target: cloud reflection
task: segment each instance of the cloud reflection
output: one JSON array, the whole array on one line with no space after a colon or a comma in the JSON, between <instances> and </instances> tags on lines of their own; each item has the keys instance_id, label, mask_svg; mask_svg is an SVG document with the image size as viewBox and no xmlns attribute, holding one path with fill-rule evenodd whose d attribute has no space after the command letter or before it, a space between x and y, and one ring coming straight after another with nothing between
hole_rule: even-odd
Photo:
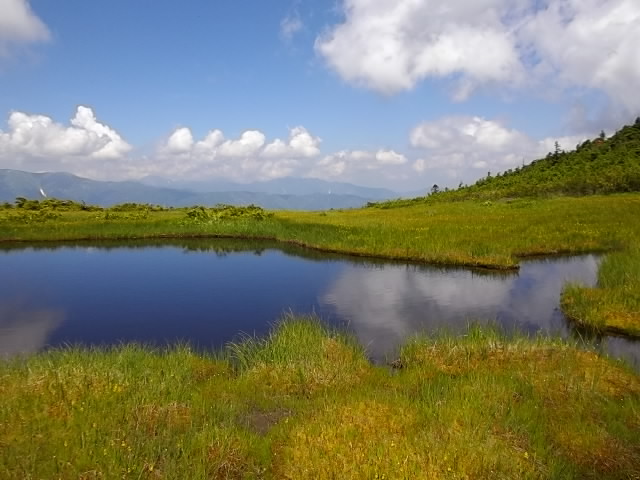
<instances>
[{"instance_id":1,"label":"cloud reflection","mask_svg":"<svg viewBox=\"0 0 640 480\"><path fill-rule=\"evenodd\" d=\"M319 301L335 308L339 316L346 319L361 342L366 345L371 356L380 360L389 354L411 334L422 331L431 332L444 329L455 332L464 331L470 322L496 322L506 328L516 328L528 331L546 330L567 332L562 315L558 310L560 291L566 281L579 281L589 285L595 283L598 261L594 255L544 261L524 262L518 275L488 275L466 270L446 270L429 267L388 265L383 269L372 267L348 266Z\"/></svg>"},{"instance_id":2,"label":"cloud reflection","mask_svg":"<svg viewBox=\"0 0 640 480\"><path fill-rule=\"evenodd\" d=\"M600 342L598 346L600 351L614 358L622 359L637 370L640 370L640 341L619 337L609 336L600 339Z\"/></svg>"},{"instance_id":3,"label":"cloud reflection","mask_svg":"<svg viewBox=\"0 0 640 480\"><path fill-rule=\"evenodd\" d=\"M45 347L49 336L63 321L65 316L62 310L33 308L16 301L10 301L4 303L0 302L0 357L9 357L19 354L35 353Z\"/></svg>"}]
</instances>

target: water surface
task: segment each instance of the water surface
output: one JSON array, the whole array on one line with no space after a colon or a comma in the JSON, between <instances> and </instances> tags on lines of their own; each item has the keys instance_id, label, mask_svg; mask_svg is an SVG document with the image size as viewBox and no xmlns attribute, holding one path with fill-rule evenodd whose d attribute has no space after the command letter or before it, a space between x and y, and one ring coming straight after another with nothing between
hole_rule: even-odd
<instances>
[{"instance_id":1,"label":"water surface","mask_svg":"<svg viewBox=\"0 0 640 480\"><path fill-rule=\"evenodd\" d=\"M263 335L284 311L315 312L327 322L351 329L376 362L394 355L397 347L413 333L446 329L453 332L465 332L470 322L496 324L508 331L540 332L568 336L576 335L559 309L560 290L566 281L594 285L599 259L593 255L549 259L523 262L519 272L510 274L358 259L318 253L274 244L212 239L188 241L81 244L38 247L5 247L0 252L0 355L8 355L68 344L109 345L132 341L161 346L183 340L201 349L217 349L242 332ZM640 365L640 345L623 338L590 338L601 349Z\"/></svg>"}]
</instances>

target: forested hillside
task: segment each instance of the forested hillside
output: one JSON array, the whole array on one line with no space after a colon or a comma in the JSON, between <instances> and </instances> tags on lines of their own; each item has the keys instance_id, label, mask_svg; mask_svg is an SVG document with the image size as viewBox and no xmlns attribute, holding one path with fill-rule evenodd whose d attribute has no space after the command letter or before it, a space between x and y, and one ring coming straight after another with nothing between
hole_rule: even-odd
<instances>
[{"instance_id":1,"label":"forested hillside","mask_svg":"<svg viewBox=\"0 0 640 480\"><path fill-rule=\"evenodd\" d=\"M589 140L577 146L575 150L565 152L556 143L556 150L550 153L544 158L534 161L527 165L485 177L477 181L474 185L461 187L457 189L441 191L435 185L427 199L432 200L495 199L502 198L540 196L560 194L578 196L585 195L640 191L640 116L633 125L624 127L608 139L603 133L597 138ZM371 206L384 207L398 206L426 201L424 197L411 200L399 200L375 204Z\"/></svg>"},{"instance_id":2,"label":"forested hillside","mask_svg":"<svg viewBox=\"0 0 640 480\"><path fill-rule=\"evenodd\" d=\"M598 138L586 141L570 152L565 152L558 149L544 158L525 166L479 180L476 184L458 190L455 194L486 196L490 197L525 196L544 194L559 194L584 195L602 193L640 191L640 117L633 125L624 127L609 139L604 138L604 134Z\"/></svg>"}]
</instances>

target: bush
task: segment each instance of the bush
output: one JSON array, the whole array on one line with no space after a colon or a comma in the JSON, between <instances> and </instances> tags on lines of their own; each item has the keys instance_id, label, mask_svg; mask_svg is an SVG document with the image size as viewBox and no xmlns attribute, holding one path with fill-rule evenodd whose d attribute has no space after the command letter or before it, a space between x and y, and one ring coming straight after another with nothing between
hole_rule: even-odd
<instances>
[{"instance_id":1,"label":"bush","mask_svg":"<svg viewBox=\"0 0 640 480\"><path fill-rule=\"evenodd\" d=\"M206 208L202 206L195 206L189 209L186 213L186 221L192 223L212 223L216 222L244 218L242 219L263 220L274 215L267 212L261 207L252 204L248 206L240 206L238 207L224 204L211 208Z\"/></svg>"}]
</instances>

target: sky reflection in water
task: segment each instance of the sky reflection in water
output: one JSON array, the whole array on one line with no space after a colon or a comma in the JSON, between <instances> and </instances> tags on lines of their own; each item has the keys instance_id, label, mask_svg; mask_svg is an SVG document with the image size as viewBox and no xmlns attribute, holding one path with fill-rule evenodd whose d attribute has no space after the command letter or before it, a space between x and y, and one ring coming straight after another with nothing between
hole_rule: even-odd
<instances>
[{"instance_id":1,"label":"sky reflection in water","mask_svg":"<svg viewBox=\"0 0 640 480\"><path fill-rule=\"evenodd\" d=\"M161 346L185 339L199 348L219 348L241 332L264 334L284 311L315 312L330 323L349 326L374 360L381 361L409 336L420 331L448 330L462 333L470 323L496 323L506 330L541 331L567 336L573 334L557 306L562 285L568 281L594 285L599 259L592 255L523 262L519 274L503 274L351 259L261 243L211 240L136 244L107 244L50 248L5 249L0 255L0 356L37 351L45 347L71 343L106 345L132 341ZM598 339L601 348L640 366L640 345L621 338Z\"/></svg>"}]
</instances>

